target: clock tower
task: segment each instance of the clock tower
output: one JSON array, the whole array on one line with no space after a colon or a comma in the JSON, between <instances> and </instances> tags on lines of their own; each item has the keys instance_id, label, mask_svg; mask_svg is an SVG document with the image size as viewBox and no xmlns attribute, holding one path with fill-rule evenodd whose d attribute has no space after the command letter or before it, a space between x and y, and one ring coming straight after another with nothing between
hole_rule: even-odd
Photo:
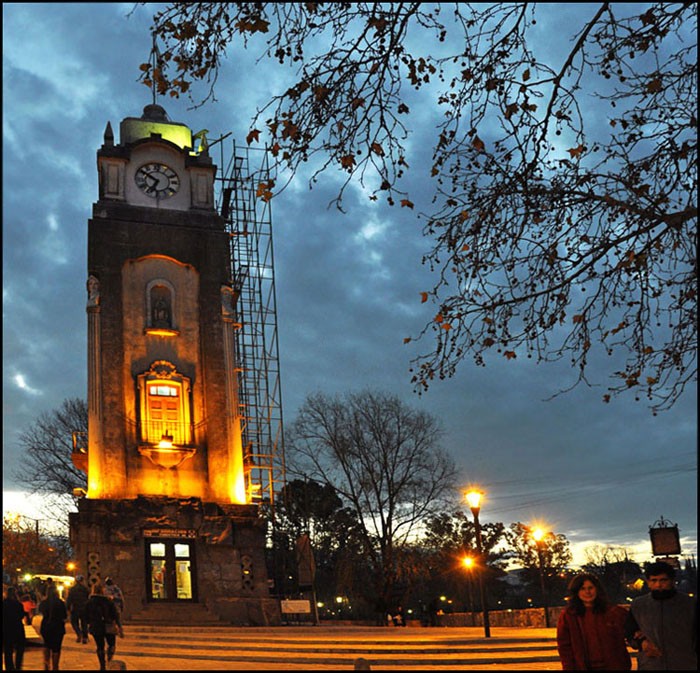
<instances>
[{"instance_id":1,"label":"clock tower","mask_svg":"<svg viewBox=\"0 0 700 673\"><path fill-rule=\"evenodd\" d=\"M109 122L97 158L99 196L88 224L87 315L88 329L88 446L74 453L75 464L87 472L88 490L71 519L71 538L80 568L92 583L111 575L125 592L125 618L201 619L196 609L231 623L265 625L279 622L277 604L269 595L264 555L265 525L247 496L245 479L235 331L239 326L237 294L232 285L230 237L214 205L215 168L203 141L197 150L188 126L170 121L161 105L146 105L142 116L123 119L117 144Z\"/></svg>"}]
</instances>

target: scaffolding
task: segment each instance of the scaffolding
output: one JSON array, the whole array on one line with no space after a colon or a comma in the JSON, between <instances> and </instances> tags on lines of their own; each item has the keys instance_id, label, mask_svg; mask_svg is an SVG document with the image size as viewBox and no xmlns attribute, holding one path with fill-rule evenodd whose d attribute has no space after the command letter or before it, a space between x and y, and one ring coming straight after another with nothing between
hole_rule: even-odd
<instances>
[{"instance_id":1,"label":"scaffolding","mask_svg":"<svg viewBox=\"0 0 700 673\"><path fill-rule=\"evenodd\" d=\"M275 502L285 484L285 471L274 264L267 152L252 148L239 148L232 140L228 159L223 136L220 140L220 175L217 179L217 210L224 220L230 241L230 265L234 294L237 299L238 325L236 333L236 375L238 384L247 501L268 505L274 518Z\"/></svg>"}]
</instances>

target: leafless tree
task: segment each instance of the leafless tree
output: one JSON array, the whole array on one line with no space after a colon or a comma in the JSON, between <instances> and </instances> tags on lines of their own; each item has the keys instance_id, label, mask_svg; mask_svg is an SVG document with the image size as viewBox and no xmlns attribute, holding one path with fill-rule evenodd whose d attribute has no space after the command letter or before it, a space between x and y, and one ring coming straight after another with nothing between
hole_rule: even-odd
<instances>
[{"instance_id":1,"label":"leafless tree","mask_svg":"<svg viewBox=\"0 0 700 673\"><path fill-rule=\"evenodd\" d=\"M697 375L697 238L697 3L586 3L545 29L546 19L565 11L564 3L240 3L172 3L154 16L153 30L164 46L158 57L142 65L142 80L162 93L192 95L192 83L204 81L208 87L198 104L212 97L223 55L262 40L264 55L286 67L294 83L273 95L253 120L248 143L266 142L274 159L293 173L311 157L320 162L310 181L329 168L344 170L348 177L336 200L339 208L347 182L357 178L376 200L383 193L389 204L415 208L401 178L417 170L422 184L433 180L433 203L420 216L434 245L422 260L434 271L435 282L421 296L435 304L435 315L413 339L431 346L414 360L413 381L420 392L437 379L451 376L466 357L483 366L488 358L535 357L538 361L569 360L575 372L572 385L589 382L593 360L607 369L610 383L602 400L626 391L648 398L653 413L671 407ZM439 114L430 165L409 154L413 102L423 97ZM262 185L260 198L269 198L275 185Z\"/></svg>"},{"instance_id":2,"label":"leafless tree","mask_svg":"<svg viewBox=\"0 0 700 673\"><path fill-rule=\"evenodd\" d=\"M440 431L435 417L409 407L397 397L381 393L366 391L361 393L333 397L317 394L307 397L287 435L286 449L291 472L308 475L320 483L330 484L345 503L356 512L360 521L360 535L375 575L375 596L390 602L399 571L398 555L419 523L426 517L439 511L454 494L455 466L439 445Z\"/></svg>"},{"instance_id":3,"label":"leafless tree","mask_svg":"<svg viewBox=\"0 0 700 673\"><path fill-rule=\"evenodd\" d=\"M630 555L627 549L623 546L619 546L596 544L587 546L584 550L584 554L586 562L586 567L593 571L600 571L604 570L606 566L610 564L626 562L630 560Z\"/></svg>"},{"instance_id":4,"label":"leafless tree","mask_svg":"<svg viewBox=\"0 0 700 673\"><path fill-rule=\"evenodd\" d=\"M66 514L74 500L73 489L87 486L86 474L74 466L71 458L73 447L73 432L87 432L88 416L86 401L78 398L71 398L63 401L61 407L50 412L43 412L35 422L19 435L18 442L23 454L21 466L14 474L15 480L31 493L38 493L47 497L44 515L48 518L66 523Z\"/></svg>"}]
</instances>

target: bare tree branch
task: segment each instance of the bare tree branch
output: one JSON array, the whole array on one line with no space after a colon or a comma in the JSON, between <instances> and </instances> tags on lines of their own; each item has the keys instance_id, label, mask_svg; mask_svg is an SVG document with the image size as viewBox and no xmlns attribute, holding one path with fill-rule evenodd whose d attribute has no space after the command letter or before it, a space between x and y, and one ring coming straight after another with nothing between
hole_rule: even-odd
<instances>
[{"instance_id":1,"label":"bare tree branch","mask_svg":"<svg viewBox=\"0 0 700 673\"><path fill-rule=\"evenodd\" d=\"M484 366L489 356L510 359L525 356L547 361L569 358L581 382L588 383L592 362L609 361L609 386L603 400L626 391L645 397L654 413L672 406L697 376L697 5L689 2L628 4L604 3L579 6L580 25L571 25L571 40L544 32L538 19L564 9L560 4L500 3L173 3L154 16L153 32L166 46L159 65L144 64L142 81L172 95L192 94L191 85L203 81L209 90L199 105L212 97L222 56L262 38L265 56L291 68L293 85L274 94L253 120L248 142L266 141L275 164L294 173L313 156L320 160L310 184L331 168L347 174L334 202L341 207L344 190L353 178L392 206L415 207L402 182L408 171L425 170L424 161L410 169L411 101L420 95L439 115L429 175L418 172L420 181L432 180L433 204L418 215L433 246L423 259L437 279L422 295L436 304L435 318L407 342L416 340L430 347L413 361L412 379L419 392L436 380L451 376L467 357Z\"/></svg>"}]
</instances>

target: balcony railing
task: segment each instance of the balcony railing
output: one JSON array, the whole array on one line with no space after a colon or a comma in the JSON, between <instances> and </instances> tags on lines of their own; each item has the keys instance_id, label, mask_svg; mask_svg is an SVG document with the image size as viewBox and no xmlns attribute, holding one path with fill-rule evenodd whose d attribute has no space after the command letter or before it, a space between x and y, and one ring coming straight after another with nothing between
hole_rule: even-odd
<instances>
[{"instance_id":1,"label":"balcony railing","mask_svg":"<svg viewBox=\"0 0 700 673\"><path fill-rule=\"evenodd\" d=\"M173 421L155 421L154 420L137 422L137 438L140 444L157 444L164 438L168 438L173 445L186 446L193 445L195 442L193 424Z\"/></svg>"}]
</instances>

